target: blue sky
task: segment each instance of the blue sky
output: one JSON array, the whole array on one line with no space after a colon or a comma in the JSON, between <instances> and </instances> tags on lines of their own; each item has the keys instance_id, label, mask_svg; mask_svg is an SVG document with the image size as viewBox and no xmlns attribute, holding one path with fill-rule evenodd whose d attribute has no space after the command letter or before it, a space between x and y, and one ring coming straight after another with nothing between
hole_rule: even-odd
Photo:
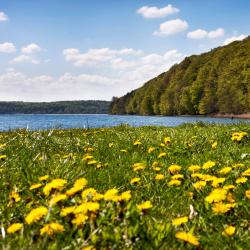
<instances>
[{"instance_id":1,"label":"blue sky","mask_svg":"<svg viewBox=\"0 0 250 250\"><path fill-rule=\"evenodd\" d=\"M140 86L146 81L166 70L175 63L180 62L185 56L201 53L235 40L240 40L250 34L249 18L250 8L250 1L246 0L212 0L208 1L192 0L154 1L132 0L23 0L1 0L0 5L0 100L48 101L59 100L100 99L110 100L112 96L119 96Z\"/></svg>"}]
</instances>

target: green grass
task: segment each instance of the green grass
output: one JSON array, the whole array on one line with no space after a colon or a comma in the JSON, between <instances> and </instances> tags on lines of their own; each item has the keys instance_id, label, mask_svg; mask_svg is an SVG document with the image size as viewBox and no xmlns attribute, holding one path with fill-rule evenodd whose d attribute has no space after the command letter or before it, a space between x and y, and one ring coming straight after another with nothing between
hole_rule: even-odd
<instances>
[{"instance_id":1,"label":"green grass","mask_svg":"<svg viewBox=\"0 0 250 250\"><path fill-rule=\"evenodd\" d=\"M197 247L174 237L178 231L191 232L199 241L198 249L250 249L250 200L245 196L245 191L250 189L250 181L240 184L236 184L236 179L242 177L243 172L250 168L250 128L249 124L229 125L208 125L199 123L180 126L175 128L157 127L143 127L133 128L125 125L113 128L56 130L52 131L31 131L21 130L6 132L0 132L0 156L7 155L0 160L0 226L3 230L0 234L0 244L3 249L82 249L87 246L92 246L98 249L191 249ZM82 204L81 191L52 207L49 206L49 201L55 192L62 193L72 187L75 181L80 178L85 178L89 181L87 187L94 187L98 193L104 194L108 189L117 188L120 194L131 189L131 199L121 202L102 200L98 201L100 208L94 212L89 211L85 213L88 217L85 223L79 226L72 224L73 215L66 217L59 216L62 208ZM227 191L227 197L222 203L233 203L234 207L224 214L215 214L212 209L213 205L204 200L214 188L211 181L206 181L206 186L200 190L195 189L193 185L198 179L192 177L188 167L192 165L202 166L206 161L215 161L215 166L206 170L201 168L200 173L225 178L224 182L219 184L217 188L230 184L235 185L235 189ZM32 209L43 205L49 209L49 215L30 225L25 222L25 218ZM55 178L62 178L68 181L66 187L59 191L54 191L47 197L43 192L43 186ZM184 177L180 186L167 186L173 174L169 173L168 167L175 164L183 167L179 173ZM40 235L40 230L46 223L57 222L64 226L65 232L51 235ZM198 214L180 226L174 226L171 221L179 216L190 216L190 204ZM12 234L7 234L7 228L14 223L23 223L22 229ZM140 212L136 205L149 200L153 204L152 208ZM248 134L239 142L231 140L232 133L242 131ZM233 226L237 229L232 236L223 236L222 232L228 224ZM134 171L132 166L136 163L144 163L146 167L142 170ZM232 171L226 174L217 173L224 167L232 167ZM28 189L35 183L43 183L42 187L32 190ZM13 191L21 197L20 202L10 197ZM133 177L139 177L140 181L137 185L129 183ZM49 179L44 182L39 182L38 178L45 175L49 175ZM156 174L163 174L165 178L161 180L155 180ZM86 160L82 159L87 154L91 154L94 159ZM159 171L152 167L153 162L158 162ZM165 137L170 137L172 143L164 143ZM167 153L163 158L157 158L161 152ZM150 147L156 148L152 153L147 153ZM213 142L217 142L217 147L212 149ZM87 147L93 147L93 151L88 152ZM136 140L142 143L138 145L133 145ZM89 166L92 160L98 161ZM239 163L245 166L235 167Z\"/></svg>"}]
</instances>

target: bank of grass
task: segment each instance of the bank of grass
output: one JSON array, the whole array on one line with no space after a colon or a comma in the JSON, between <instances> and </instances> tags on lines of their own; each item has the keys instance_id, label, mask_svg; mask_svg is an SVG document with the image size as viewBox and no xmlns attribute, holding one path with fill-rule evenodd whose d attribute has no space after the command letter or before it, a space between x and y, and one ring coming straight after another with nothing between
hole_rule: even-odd
<instances>
[{"instance_id":1,"label":"bank of grass","mask_svg":"<svg viewBox=\"0 0 250 250\"><path fill-rule=\"evenodd\" d=\"M198 123L173 128L161 127L143 127L133 128L125 125L113 128L56 130L52 131L32 131L20 130L0 133L0 244L3 249L153 249L250 249L250 195L247 191L250 187L250 126L246 124L230 125L209 125ZM73 210L66 215L62 211L69 206ZM40 209L34 214L35 207ZM59 198L58 194L64 194ZM180 217L178 221L172 221ZM215 190L216 194L210 193Z\"/></svg>"}]
</instances>

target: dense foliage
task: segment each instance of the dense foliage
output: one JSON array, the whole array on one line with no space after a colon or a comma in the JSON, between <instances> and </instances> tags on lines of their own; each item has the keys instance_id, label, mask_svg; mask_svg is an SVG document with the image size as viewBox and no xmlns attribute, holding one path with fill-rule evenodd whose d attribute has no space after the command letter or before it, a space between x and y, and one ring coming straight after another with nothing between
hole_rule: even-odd
<instances>
[{"instance_id":1,"label":"dense foliage","mask_svg":"<svg viewBox=\"0 0 250 250\"><path fill-rule=\"evenodd\" d=\"M130 114L153 115L171 115L196 114L231 113L238 114L250 112L250 36L246 40L234 42L226 46L217 48L207 53L196 56L196 55L185 58L180 64L175 65L168 71L151 80L138 89L131 92L120 98L113 98L110 110L111 114Z\"/></svg>"},{"instance_id":2,"label":"dense foliage","mask_svg":"<svg viewBox=\"0 0 250 250\"><path fill-rule=\"evenodd\" d=\"M104 114L108 113L110 102L106 101L93 101L70 101L48 102L37 103L29 102L0 102L0 114L15 114L19 113L24 114Z\"/></svg>"},{"instance_id":3,"label":"dense foliage","mask_svg":"<svg viewBox=\"0 0 250 250\"><path fill-rule=\"evenodd\" d=\"M248 124L228 125L206 125L199 123L172 128L162 127L143 127L133 128L126 126L110 128L37 131L20 130L0 133L0 249L75 249L79 250L110 249L219 249L250 249L249 215L250 207L250 128Z\"/></svg>"}]
</instances>

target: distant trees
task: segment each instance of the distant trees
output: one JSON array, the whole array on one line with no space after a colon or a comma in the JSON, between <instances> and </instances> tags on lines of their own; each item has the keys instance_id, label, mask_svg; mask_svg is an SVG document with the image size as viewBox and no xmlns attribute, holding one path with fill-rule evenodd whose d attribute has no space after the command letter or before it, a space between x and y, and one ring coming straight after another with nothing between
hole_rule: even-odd
<instances>
[{"instance_id":1,"label":"distant trees","mask_svg":"<svg viewBox=\"0 0 250 250\"><path fill-rule=\"evenodd\" d=\"M146 83L140 88L131 92L120 98L113 99L111 106L110 113L115 114L134 114L151 115L155 114L162 115L202 114L223 113L234 113L236 114L250 112L250 36L242 41L234 42L226 46L217 48L207 53L197 56L186 57L180 64L174 66L167 72L162 74Z\"/></svg>"},{"instance_id":2,"label":"distant trees","mask_svg":"<svg viewBox=\"0 0 250 250\"><path fill-rule=\"evenodd\" d=\"M109 112L110 102L106 101L63 101L61 102L40 103L24 102L0 102L0 114L15 114L19 113L24 114L101 114L105 114Z\"/></svg>"}]
</instances>

